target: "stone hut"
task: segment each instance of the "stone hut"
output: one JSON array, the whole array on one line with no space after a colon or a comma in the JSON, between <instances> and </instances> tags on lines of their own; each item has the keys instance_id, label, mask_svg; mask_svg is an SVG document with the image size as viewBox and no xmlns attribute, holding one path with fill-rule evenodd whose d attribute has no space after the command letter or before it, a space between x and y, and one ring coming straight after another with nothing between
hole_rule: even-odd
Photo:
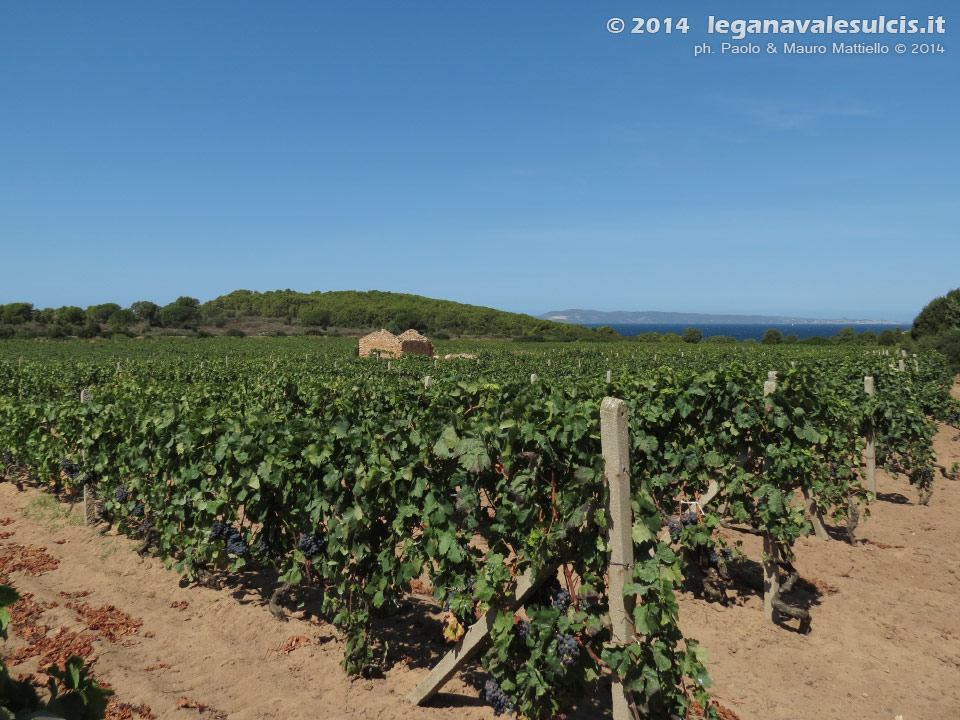
<instances>
[{"instance_id":1,"label":"stone hut","mask_svg":"<svg viewBox=\"0 0 960 720\"><path fill-rule=\"evenodd\" d=\"M385 330L385 328L359 339L359 356L364 357L375 355L390 357L401 357L406 354L418 354L432 356L434 352L432 344L427 338L411 329L397 336Z\"/></svg>"},{"instance_id":2,"label":"stone hut","mask_svg":"<svg viewBox=\"0 0 960 720\"><path fill-rule=\"evenodd\" d=\"M398 336L401 346L401 352L404 354L414 354L434 356L434 348L430 340L413 329L409 329Z\"/></svg>"}]
</instances>

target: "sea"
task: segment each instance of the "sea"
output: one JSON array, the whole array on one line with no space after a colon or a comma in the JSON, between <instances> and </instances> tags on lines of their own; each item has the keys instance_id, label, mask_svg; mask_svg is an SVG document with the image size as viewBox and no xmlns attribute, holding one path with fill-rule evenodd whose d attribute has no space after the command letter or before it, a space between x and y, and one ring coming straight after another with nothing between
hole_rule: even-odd
<instances>
[{"instance_id":1,"label":"sea","mask_svg":"<svg viewBox=\"0 0 960 720\"><path fill-rule=\"evenodd\" d=\"M905 332L909 330L910 325L897 326L886 324L726 324L719 323L699 324L631 324L611 324L610 326L622 336L631 337L650 332L664 334L670 332L681 335L686 327L695 327L701 330L704 338L716 335L722 335L732 337L739 341L751 338L761 340L764 333L771 328L779 330L784 337L793 334L802 339L816 336L829 338L845 327L852 327L858 334L870 330L878 335L885 330L899 328ZM603 324L592 323L587 326L598 327Z\"/></svg>"}]
</instances>

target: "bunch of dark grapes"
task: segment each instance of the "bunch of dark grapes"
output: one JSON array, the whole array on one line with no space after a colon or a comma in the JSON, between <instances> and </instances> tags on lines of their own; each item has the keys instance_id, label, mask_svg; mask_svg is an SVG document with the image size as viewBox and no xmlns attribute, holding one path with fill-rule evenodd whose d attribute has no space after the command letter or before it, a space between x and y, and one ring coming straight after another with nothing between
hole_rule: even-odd
<instances>
[{"instance_id":1,"label":"bunch of dark grapes","mask_svg":"<svg viewBox=\"0 0 960 720\"><path fill-rule=\"evenodd\" d=\"M66 457L62 457L60 464L61 469L71 480L75 479L79 474L80 470L70 458Z\"/></svg>"},{"instance_id":2,"label":"bunch of dark grapes","mask_svg":"<svg viewBox=\"0 0 960 720\"><path fill-rule=\"evenodd\" d=\"M560 635L558 639L557 651L562 665L567 668L574 663L578 658L580 652L579 645L573 635Z\"/></svg>"},{"instance_id":3,"label":"bunch of dark grapes","mask_svg":"<svg viewBox=\"0 0 960 720\"><path fill-rule=\"evenodd\" d=\"M131 514L135 517L143 517L144 513L145 507L143 502L137 502L134 507Z\"/></svg>"},{"instance_id":4,"label":"bunch of dark grapes","mask_svg":"<svg viewBox=\"0 0 960 720\"><path fill-rule=\"evenodd\" d=\"M720 561L729 562L733 557L733 551L729 549L723 549L718 552L715 550L711 551L708 556L709 562L713 567L719 567Z\"/></svg>"},{"instance_id":5,"label":"bunch of dark grapes","mask_svg":"<svg viewBox=\"0 0 960 720\"><path fill-rule=\"evenodd\" d=\"M227 530L226 537L226 548L228 553L238 556L246 555L248 551L248 547L244 540L242 535L239 530L232 527Z\"/></svg>"},{"instance_id":6,"label":"bunch of dark grapes","mask_svg":"<svg viewBox=\"0 0 960 720\"><path fill-rule=\"evenodd\" d=\"M554 607L562 612L566 610L571 601L571 596L569 591L564 589L555 595L553 602Z\"/></svg>"},{"instance_id":7,"label":"bunch of dark grapes","mask_svg":"<svg viewBox=\"0 0 960 720\"><path fill-rule=\"evenodd\" d=\"M682 531L683 525L679 520L675 519L671 519L667 524L669 530L670 536L673 541L677 540L680 536Z\"/></svg>"},{"instance_id":8,"label":"bunch of dark grapes","mask_svg":"<svg viewBox=\"0 0 960 720\"><path fill-rule=\"evenodd\" d=\"M104 521L109 522L109 514L106 507L103 503L97 503L96 510L97 516L100 520Z\"/></svg>"},{"instance_id":9,"label":"bunch of dark grapes","mask_svg":"<svg viewBox=\"0 0 960 720\"><path fill-rule=\"evenodd\" d=\"M130 496L130 494L124 486L119 486L115 492L115 501L120 504L126 503Z\"/></svg>"},{"instance_id":10,"label":"bunch of dark grapes","mask_svg":"<svg viewBox=\"0 0 960 720\"><path fill-rule=\"evenodd\" d=\"M11 451L4 451L3 456L3 461L4 465L10 465L14 464L14 458Z\"/></svg>"},{"instance_id":11,"label":"bunch of dark grapes","mask_svg":"<svg viewBox=\"0 0 960 720\"><path fill-rule=\"evenodd\" d=\"M96 473L92 472L87 472L82 476L81 482L83 485L87 485L94 484L97 480Z\"/></svg>"},{"instance_id":12,"label":"bunch of dark grapes","mask_svg":"<svg viewBox=\"0 0 960 720\"><path fill-rule=\"evenodd\" d=\"M499 684L492 680L488 680L485 684L484 689L484 696L487 703L492 706L495 716L513 712L514 708L512 700L504 693Z\"/></svg>"},{"instance_id":13,"label":"bunch of dark grapes","mask_svg":"<svg viewBox=\"0 0 960 720\"><path fill-rule=\"evenodd\" d=\"M529 635L531 627L529 621L524 620L517 623L517 631L520 636L525 638Z\"/></svg>"},{"instance_id":14,"label":"bunch of dark grapes","mask_svg":"<svg viewBox=\"0 0 960 720\"><path fill-rule=\"evenodd\" d=\"M265 535L261 535L258 540L257 549L258 553L262 555L270 555L271 551L271 546L268 540Z\"/></svg>"},{"instance_id":15,"label":"bunch of dark grapes","mask_svg":"<svg viewBox=\"0 0 960 720\"><path fill-rule=\"evenodd\" d=\"M141 524L139 528L139 532L143 535L145 535L151 531L156 526L150 520L144 519Z\"/></svg>"},{"instance_id":16,"label":"bunch of dark grapes","mask_svg":"<svg viewBox=\"0 0 960 720\"><path fill-rule=\"evenodd\" d=\"M683 526L690 525L694 525L698 523L698 515L696 511L689 511L681 515L680 520Z\"/></svg>"},{"instance_id":17,"label":"bunch of dark grapes","mask_svg":"<svg viewBox=\"0 0 960 720\"><path fill-rule=\"evenodd\" d=\"M246 555L249 549L240 531L225 523L221 520L213 520L208 538L209 541L220 540L225 540L227 552L234 555L241 556Z\"/></svg>"},{"instance_id":18,"label":"bunch of dark grapes","mask_svg":"<svg viewBox=\"0 0 960 720\"><path fill-rule=\"evenodd\" d=\"M298 548L307 558L311 558L321 553L327 542L326 539L316 534L311 535L303 534L299 537Z\"/></svg>"}]
</instances>

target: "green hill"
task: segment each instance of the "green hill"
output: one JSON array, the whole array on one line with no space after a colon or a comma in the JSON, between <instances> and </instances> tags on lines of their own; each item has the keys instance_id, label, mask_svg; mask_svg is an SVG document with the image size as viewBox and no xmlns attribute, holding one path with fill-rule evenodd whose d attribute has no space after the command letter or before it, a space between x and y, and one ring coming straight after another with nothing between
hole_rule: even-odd
<instances>
[{"instance_id":1,"label":"green hill","mask_svg":"<svg viewBox=\"0 0 960 720\"><path fill-rule=\"evenodd\" d=\"M554 341L586 341L615 340L621 338L611 328L593 328L557 323L527 315L501 311L490 308L407 294L376 291L338 291L305 293L288 290L261 292L238 290L200 304L199 299L183 296L163 307L149 301L137 301L126 309L115 303L105 303L82 308L77 306L37 309L30 303L20 302L0 306L0 339L14 337L93 337L110 333L134 334L183 330L245 330L249 332L305 332L318 329L336 328L340 330L363 331L382 328L397 332L412 328L428 334Z\"/></svg>"},{"instance_id":2,"label":"green hill","mask_svg":"<svg viewBox=\"0 0 960 720\"><path fill-rule=\"evenodd\" d=\"M444 332L455 335L541 338L549 340L590 340L613 339L618 337L613 331L562 325L527 315L507 312L485 307L429 298L417 295L376 291L338 291L303 293L287 290L263 292L239 290L204 303L200 308L202 315L210 319L255 317L266 318L284 318L289 325L327 326L361 329L385 328L398 332L412 327L422 332Z\"/></svg>"}]
</instances>

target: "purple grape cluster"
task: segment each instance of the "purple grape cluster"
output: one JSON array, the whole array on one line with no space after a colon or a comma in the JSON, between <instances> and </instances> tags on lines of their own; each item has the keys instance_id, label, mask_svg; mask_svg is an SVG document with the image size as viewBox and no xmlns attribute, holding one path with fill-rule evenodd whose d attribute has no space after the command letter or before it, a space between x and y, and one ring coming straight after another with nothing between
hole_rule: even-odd
<instances>
[{"instance_id":1,"label":"purple grape cluster","mask_svg":"<svg viewBox=\"0 0 960 720\"><path fill-rule=\"evenodd\" d=\"M580 653L579 645L573 635L562 635L558 637L558 653L561 663L564 667L568 667L574 663L578 658Z\"/></svg>"},{"instance_id":2,"label":"purple grape cluster","mask_svg":"<svg viewBox=\"0 0 960 720\"><path fill-rule=\"evenodd\" d=\"M216 520L212 523L210 533L208 537L209 541L221 540L225 541L227 552L234 555L242 556L248 553L249 549L240 531L227 524L220 520Z\"/></svg>"},{"instance_id":3,"label":"purple grape cluster","mask_svg":"<svg viewBox=\"0 0 960 720\"><path fill-rule=\"evenodd\" d=\"M60 465L61 469L71 480L76 479L80 472L79 468L69 457L63 456L60 461Z\"/></svg>"},{"instance_id":4,"label":"purple grape cluster","mask_svg":"<svg viewBox=\"0 0 960 720\"><path fill-rule=\"evenodd\" d=\"M493 707L495 716L499 716L506 713L513 713L514 707L513 701L505 694L499 684L492 680L488 680L485 684L484 689L484 697L486 702Z\"/></svg>"},{"instance_id":5,"label":"purple grape cluster","mask_svg":"<svg viewBox=\"0 0 960 720\"><path fill-rule=\"evenodd\" d=\"M729 549L723 549L718 552L714 550L710 552L708 558L711 565L718 568L721 560L725 562L730 561L733 557L733 551Z\"/></svg>"},{"instance_id":6,"label":"purple grape cluster","mask_svg":"<svg viewBox=\"0 0 960 720\"><path fill-rule=\"evenodd\" d=\"M531 628L529 621L524 620L517 623L517 631L520 636L525 638L529 635Z\"/></svg>"},{"instance_id":7,"label":"purple grape cluster","mask_svg":"<svg viewBox=\"0 0 960 720\"><path fill-rule=\"evenodd\" d=\"M4 451L3 456L3 461L4 465L9 465L14 464L14 458L11 451Z\"/></svg>"},{"instance_id":8,"label":"purple grape cluster","mask_svg":"<svg viewBox=\"0 0 960 720\"><path fill-rule=\"evenodd\" d=\"M120 504L126 503L130 496L130 494L124 486L119 486L115 492L115 501Z\"/></svg>"},{"instance_id":9,"label":"purple grape cluster","mask_svg":"<svg viewBox=\"0 0 960 720\"><path fill-rule=\"evenodd\" d=\"M150 520L144 519L141 524L139 528L139 532L144 535L150 532L156 526Z\"/></svg>"},{"instance_id":10,"label":"purple grape cluster","mask_svg":"<svg viewBox=\"0 0 960 720\"><path fill-rule=\"evenodd\" d=\"M229 528L226 540L226 548L228 553L238 556L242 556L246 555L249 549L240 532L233 528Z\"/></svg>"},{"instance_id":11,"label":"purple grape cluster","mask_svg":"<svg viewBox=\"0 0 960 720\"><path fill-rule=\"evenodd\" d=\"M668 521L667 526L670 534L671 540L676 541L680 536L684 527L688 525L694 525L698 524L699 519L696 511L689 511L684 513L677 519L672 519Z\"/></svg>"},{"instance_id":12,"label":"purple grape cluster","mask_svg":"<svg viewBox=\"0 0 960 720\"><path fill-rule=\"evenodd\" d=\"M307 558L311 558L321 553L328 541L319 535L315 534L310 535L306 534L301 534L298 543L298 548Z\"/></svg>"},{"instance_id":13,"label":"purple grape cluster","mask_svg":"<svg viewBox=\"0 0 960 720\"><path fill-rule=\"evenodd\" d=\"M211 526L210 532L208 536L208 541L224 539L227 530L229 526L221 520L214 520Z\"/></svg>"},{"instance_id":14,"label":"purple grape cluster","mask_svg":"<svg viewBox=\"0 0 960 720\"><path fill-rule=\"evenodd\" d=\"M553 606L562 612L566 610L571 601L571 596L568 590L563 589L558 593L555 596L553 600Z\"/></svg>"},{"instance_id":15,"label":"purple grape cluster","mask_svg":"<svg viewBox=\"0 0 960 720\"><path fill-rule=\"evenodd\" d=\"M143 502L137 502L134 507L131 514L135 517L144 517L145 507Z\"/></svg>"}]
</instances>

